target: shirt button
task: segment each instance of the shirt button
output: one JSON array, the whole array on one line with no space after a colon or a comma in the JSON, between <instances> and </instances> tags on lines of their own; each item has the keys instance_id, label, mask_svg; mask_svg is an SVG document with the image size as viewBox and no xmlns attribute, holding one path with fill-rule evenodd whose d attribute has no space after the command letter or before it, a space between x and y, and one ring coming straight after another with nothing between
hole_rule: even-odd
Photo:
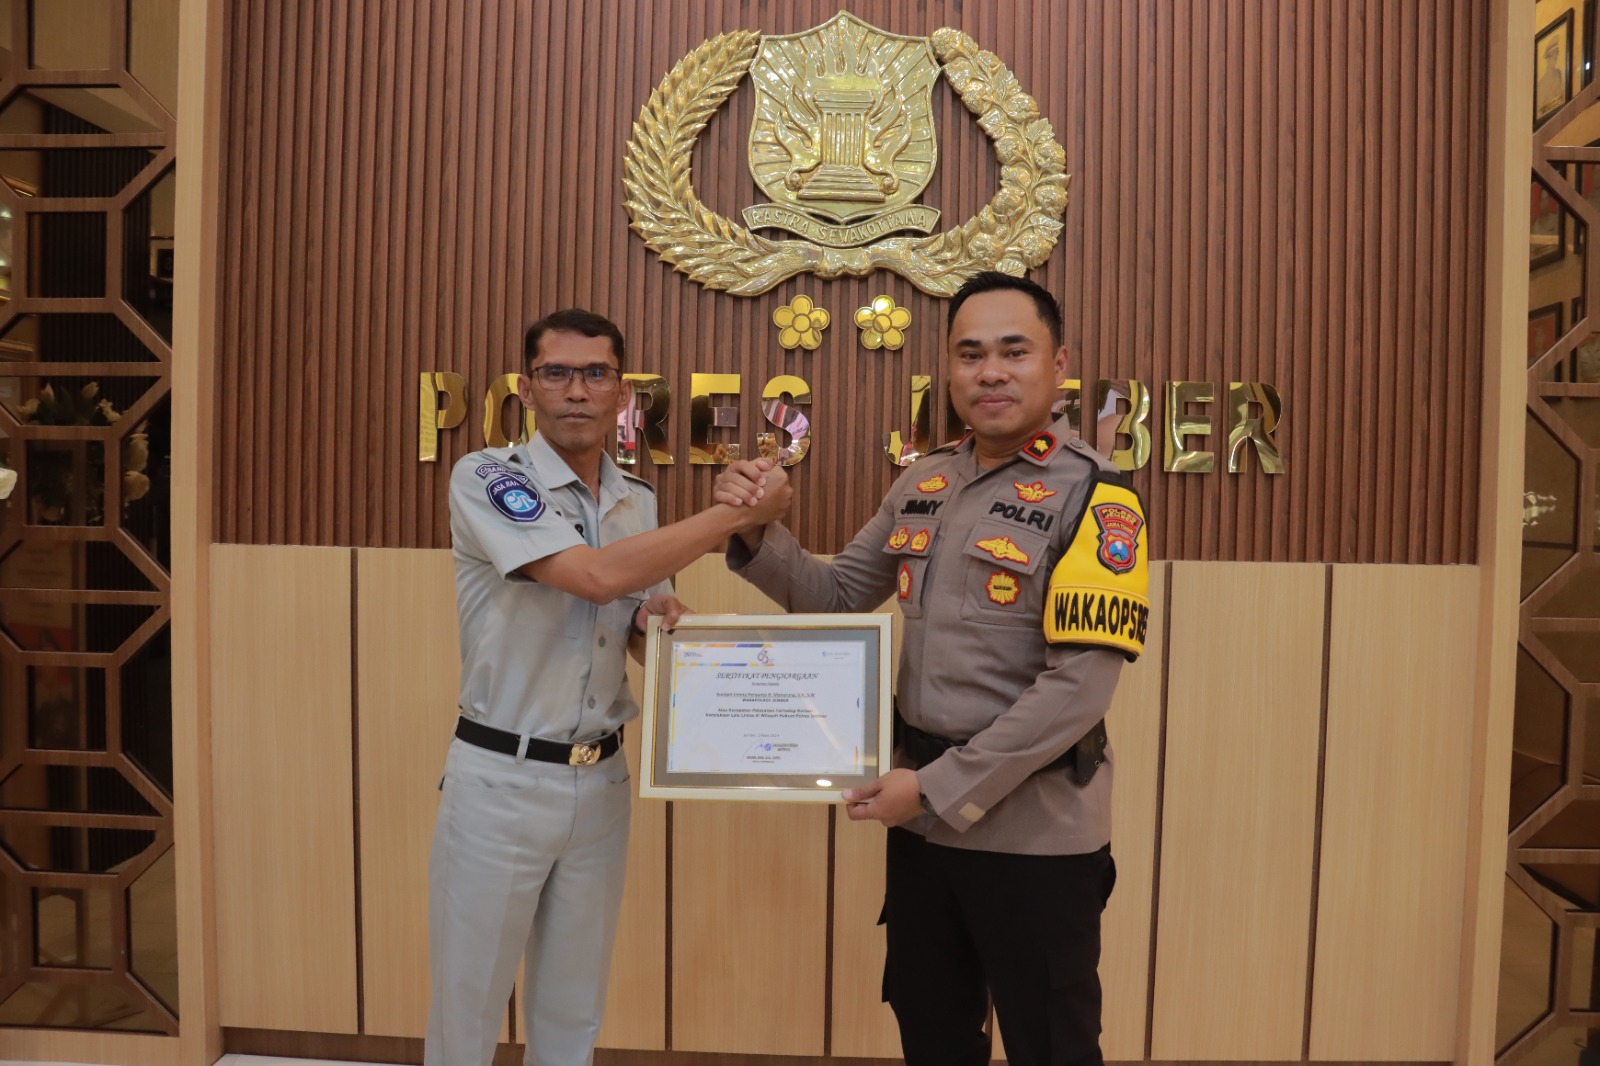
<instances>
[{"instance_id":1,"label":"shirt button","mask_svg":"<svg viewBox=\"0 0 1600 1066\"><path fill-rule=\"evenodd\" d=\"M589 697L587 703L588 707L592 709L596 706L596 701L593 697Z\"/></svg>"},{"instance_id":2,"label":"shirt button","mask_svg":"<svg viewBox=\"0 0 1600 1066\"><path fill-rule=\"evenodd\" d=\"M605 647L607 642L607 638L603 635L598 636L598 643L600 647Z\"/></svg>"}]
</instances>

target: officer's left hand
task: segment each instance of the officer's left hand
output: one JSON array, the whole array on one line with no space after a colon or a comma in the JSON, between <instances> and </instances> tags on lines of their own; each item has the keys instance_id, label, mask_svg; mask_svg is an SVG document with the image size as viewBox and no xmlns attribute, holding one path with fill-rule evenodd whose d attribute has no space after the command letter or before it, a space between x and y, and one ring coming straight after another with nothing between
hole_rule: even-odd
<instances>
[{"instance_id":1,"label":"officer's left hand","mask_svg":"<svg viewBox=\"0 0 1600 1066\"><path fill-rule=\"evenodd\" d=\"M863 787L844 790L843 797L846 802L846 815L852 820L878 820L890 829L911 821L922 814L920 785L915 772L905 768L896 768Z\"/></svg>"},{"instance_id":2,"label":"officer's left hand","mask_svg":"<svg viewBox=\"0 0 1600 1066\"><path fill-rule=\"evenodd\" d=\"M660 594L650 597L641 606L647 615L662 616L661 628L665 631L671 631L683 615L692 613L689 607L673 595Z\"/></svg>"}]
</instances>

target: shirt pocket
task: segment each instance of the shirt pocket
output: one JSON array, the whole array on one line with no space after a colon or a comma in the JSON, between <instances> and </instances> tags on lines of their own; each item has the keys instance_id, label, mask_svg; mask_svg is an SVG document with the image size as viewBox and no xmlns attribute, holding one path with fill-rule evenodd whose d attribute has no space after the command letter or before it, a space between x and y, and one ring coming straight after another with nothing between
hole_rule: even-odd
<instances>
[{"instance_id":1,"label":"shirt pocket","mask_svg":"<svg viewBox=\"0 0 1600 1066\"><path fill-rule=\"evenodd\" d=\"M896 601L905 618L918 618L922 616L926 581L932 556L939 546L939 520L933 518L905 516L893 527L881 549L896 560L895 587Z\"/></svg>"},{"instance_id":2,"label":"shirt pocket","mask_svg":"<svg viewBox=\"0 0 1600 1066\"><path fill-rule=\"evenodd\" d=\"M989 624L1018 627L1042 625L1044 576L1041 572L1051 543L1048 535L1005 518L993 516L975 524L963 549L962 619Z\"/></svg>"}]
</instances>

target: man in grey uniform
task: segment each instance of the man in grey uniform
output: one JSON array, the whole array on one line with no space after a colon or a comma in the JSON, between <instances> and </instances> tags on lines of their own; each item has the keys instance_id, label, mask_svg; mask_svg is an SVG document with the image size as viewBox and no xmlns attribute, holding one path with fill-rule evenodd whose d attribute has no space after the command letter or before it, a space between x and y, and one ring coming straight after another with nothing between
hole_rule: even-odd
<instances>
[{"instance_id":1,"label":"man in grey uniform","mask_svg":"<svg viewBox=\"0 0 1600 1066\"><path fill-rule=\"evenodd\" d=\"M868 786L843 793L850 819L876 819L888 826L886 874L887 959L883 990L897 1017L907 1063L986 1066L991 1052L984 1025L992 996L1012 1066L1100 1064L1099 920L1116 875L1110 852L1111 754L1102 724L1124 661L1141 653L1148 616L1145 527L1140 501L1116 466L1072 435L1066 419L1052 423L1052 406L1067 369L1059 305L1031 281L988 272L969 281L951 300L948 345L951 400L973 432L958 444L937 450L900 476L872 520L829 565L807 554L781 524L751 531L729 544L728 565L791 611L870 611L893 593L906 621L897 688L896 767ZM718 501L754 504L767 473L740 463L718 478Z\"/></svg>"},{"instance_id":2,"label":"man in grey uniform","mask_svg":"<svg viewBox=\"0 0 1600 1066\"><path fill-rule=\"evenodd\" d=\"M791 495L783 471L760 465L767 492L752 508L717 505L683 521L657 529L655 497L649 484L621 473L606 453L606 439L627 399L620 377L625 344L618 328L600 315L569 309L550 315L528 329L519 398L536 414L536 433L526 446L469 453L452 470L450 500L462 662L460 716L445 767L429 872L430 961L433 992L425 1048L426 1066L487 1066L492 1057L520 958L526 953L524 1017L528 1065L586 1066L599 1032L622 892L630 812L629 769L619 753L622 724L639 712L625 683L625 652L641 653L645 616L658 614L669 628L685 609L668 584L671 575L736 532L781 516Z\"/></svg>"}]
</instances>

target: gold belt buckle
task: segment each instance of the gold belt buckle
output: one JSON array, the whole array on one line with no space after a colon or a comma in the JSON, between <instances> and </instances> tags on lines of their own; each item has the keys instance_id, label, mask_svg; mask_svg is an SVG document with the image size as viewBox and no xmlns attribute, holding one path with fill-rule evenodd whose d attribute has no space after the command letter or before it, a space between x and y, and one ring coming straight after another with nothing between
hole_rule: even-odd
<instances>
[{"instance_id":1,"label":"gold belt buckle","mask_svg":"<svg viewBox=\"0 0 1600 1066\"><path fill-rule=\"evenodd\" d=\"M590 766L596 764L600 758L600 745L597 743L573 744L569 757L569 766Z\"/></svg>"}]
</instances>

